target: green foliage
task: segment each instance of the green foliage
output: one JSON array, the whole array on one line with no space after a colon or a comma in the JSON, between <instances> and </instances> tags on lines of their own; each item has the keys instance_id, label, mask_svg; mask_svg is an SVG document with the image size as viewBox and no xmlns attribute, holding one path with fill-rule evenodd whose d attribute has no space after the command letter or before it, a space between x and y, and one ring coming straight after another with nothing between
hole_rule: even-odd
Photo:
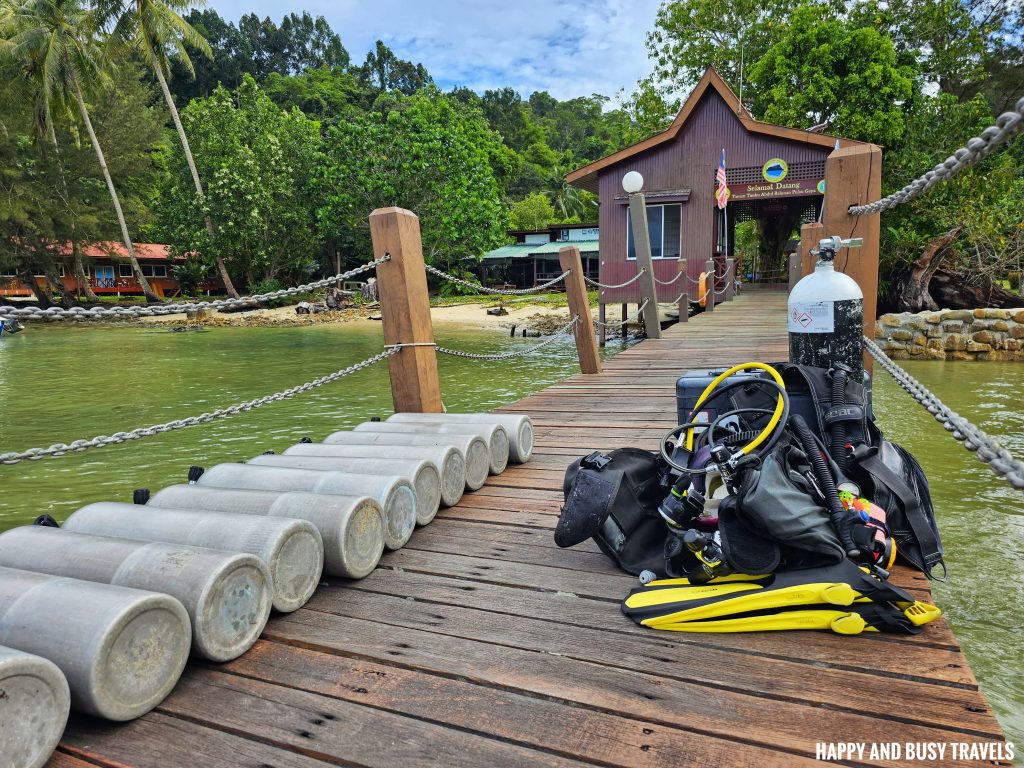
<instances>
[{"instance_id":1,"label":"green foliage","mask_svg":"<svg viewBox=\"0 0 1024 768\"><path fill-rule=\"evenodd\" d=\"M318 255L321 244L315 222L317 200L311 181L317 171L320 127L296 109L284 113L263 93L253 79L247 75L234 95L221 87L209 98L193 100L182 112L182 120L194 153L200 176L206 180L206 209L217 224L217 239L212 243L203 222L203 214L179 145L171 146L165 160L166 173L154 202L157 235L172 245L174 254L199 253L208 268L218 255L228 263L231 274L251 284L268 277L305 277Z\"/></svg>"},{"instance_id":2,"label":"green foliage","mask_svg":"<svg viewBox=\"0 0 1024 768\"><path fill-rule=\"evenodd\" d=\"M510 227L515 230L536 230L545 229L556 220L555 210L547 196L542 193L533 193L522 199L512 204L510 214Z\"/></svg>"},{"instance_id":3,"label":"green foliage","mask_svg":"<svg viewBox=\"0 0 1024 768\"><path fill-rule=\"evenodd\" d=\"M375 208L398 205L419 214L426 262L449 266L465 259L479 259L483 253L504 241L507 216L493 168L493 159L506 151L479 111L428 87L409 97L397 96L391 100L387 113L373 111L332 127L327 133L318 179L324 202L318 213L323 234L341 243L343 252L364 261L369 252L367 214Z\"/></svg>"},{"instance_id":4,"label":"green foliage","mask_svg":"<svg viewBox=\"0 0 1024 768\"><path fill-rule=\"evenodd\" d=\"M907 66L900 66L891 41L870 27L858 26L836 16L825 16L820 8L808 5L796 9L778 39L750 69L750 81L757 91L762 114L767 121L800 128L823 124L829 131L845 137L887 144L898 140L904 135L905 124L902 106L912 95L912 70Z\"/></svg>"}]
</instances>

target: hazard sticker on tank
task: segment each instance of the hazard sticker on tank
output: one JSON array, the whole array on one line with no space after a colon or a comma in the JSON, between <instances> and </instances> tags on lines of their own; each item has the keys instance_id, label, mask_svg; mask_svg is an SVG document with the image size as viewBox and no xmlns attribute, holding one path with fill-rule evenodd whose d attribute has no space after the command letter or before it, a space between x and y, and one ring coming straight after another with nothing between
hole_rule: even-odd
<instances>
[{"instance_id":1,"label":"hazard sticker on tank","mask_svg":"<svg viewBox=\"0 0 1024 768\"><path fill-rule=\"evenodd\" d=\"M834 302L818 302L810 303L805 302L789 304L788 329L790 333L834 333Z\"/></svg>"}]
</instances>

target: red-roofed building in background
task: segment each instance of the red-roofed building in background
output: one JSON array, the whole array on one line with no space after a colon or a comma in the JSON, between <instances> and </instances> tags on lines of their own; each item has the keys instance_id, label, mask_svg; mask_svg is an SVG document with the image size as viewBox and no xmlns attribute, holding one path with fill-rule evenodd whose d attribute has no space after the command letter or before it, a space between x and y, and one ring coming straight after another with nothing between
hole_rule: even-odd
<instances>
[{"instance_id":1,"label":"red-roofed building in background","mask_svg":"<svg viewBox=\"0 0 1024 768\"><path fill-rule=\"evenodd\" d=\"M94 292L99 295L142 294L142 290L127 258L127 252L123 244L115 242L103 242L79 247L86 276ZM184 256L170 257L168 245L148 243L134 243L136 256L144 275L157 295L172 297L180 295L180 286L173 275L173 265L185 262ZM58 272L65 287L73 292L81 288L77 283L73 264L71 247L67 244L57 256ZM0 269L0 296L17 297L32 297L33 291L8 270ZM198 287L203 293L224 293L222 281L211 272ZM41 287L46 281L42 275L36 275L36 281Z\"/></svg>"}]
</instances>

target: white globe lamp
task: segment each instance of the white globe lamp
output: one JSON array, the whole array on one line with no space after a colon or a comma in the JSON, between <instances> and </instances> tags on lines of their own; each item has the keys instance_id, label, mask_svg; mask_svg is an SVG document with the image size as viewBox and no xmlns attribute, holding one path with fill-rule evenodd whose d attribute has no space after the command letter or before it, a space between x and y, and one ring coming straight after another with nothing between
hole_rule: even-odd
<instances>
[{"instance_id":1,"label":"white globe lamp","mask_svg":"<svg viewBox=\"0 0 1024 768\"><path fill-rule=\"evenodd\" d=\"M623 176L622 181L622 186L625 192L629 194L634 194L640 192L643 187L644 180L641 174L636 171L630 171Z\"/></svg>"}]
</instances>

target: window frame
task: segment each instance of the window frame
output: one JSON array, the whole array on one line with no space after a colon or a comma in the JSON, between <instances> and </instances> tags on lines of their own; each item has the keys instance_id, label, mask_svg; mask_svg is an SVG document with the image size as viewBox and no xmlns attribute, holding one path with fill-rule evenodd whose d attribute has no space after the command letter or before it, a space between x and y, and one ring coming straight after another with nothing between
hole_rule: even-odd
<instances>
[{"instance_id":1,"label":"window frame","mask_svg":"<svg viewBox=\"0 0 1024 768\"><path fill-rule=\"evenodd\" d=\"M682 219L682 203L658 203L645 205L648 216L648 230L650 234L651 224L651 209L659 209L661 218L660 230L661 234L661 240L656 249L654 241L651 242L652 260L679 260L682 255L682 236L683 232ZM677 208L679 212L679 232L678 249L677 254L665 256L665 209L670 206ZM630 245L633 239L631 220L631 210L627 206L626 231L626 261L636 261L635 245L633 255L630 255ZM655 255L656 251L660 255Z\"/></svg>"}]
</instances>

